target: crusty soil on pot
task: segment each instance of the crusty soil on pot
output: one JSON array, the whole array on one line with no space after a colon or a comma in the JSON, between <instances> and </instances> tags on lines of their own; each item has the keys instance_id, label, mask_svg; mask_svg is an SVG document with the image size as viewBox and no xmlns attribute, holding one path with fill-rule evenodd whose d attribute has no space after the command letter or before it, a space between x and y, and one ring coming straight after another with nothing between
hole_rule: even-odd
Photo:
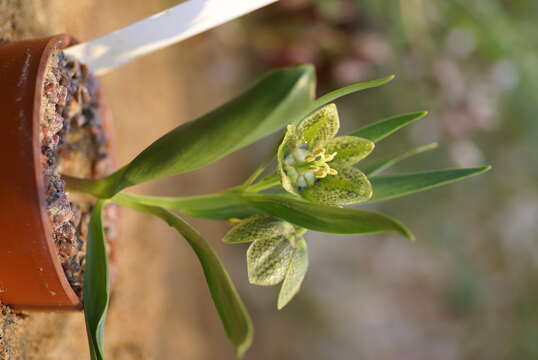
<instances>
[{"instance_id":1,"label":"crusty soil on pot","mask_svg":"<svg viewBox=\"0 0 538 360\"><path fill-rule=\"evenodd\" d=\"M94 201L91 197L80 194L66 192L61 174L82 178L95 178L105 176L111 169L111 163L108 153L108 141L100 118L98 89L95 79L88 71L87 67L75 59L65 56L62 51L55 51L50 58L44 80L40 122L41 161L43 166L48 216L52 225L53 236L64 271L71 285L77 294L81 295L85 253L85 243L90 216ZM104 217L105 231L109 237L114 235L112 223L114 207L107 206Z\"/></svg>"}]
</instances>

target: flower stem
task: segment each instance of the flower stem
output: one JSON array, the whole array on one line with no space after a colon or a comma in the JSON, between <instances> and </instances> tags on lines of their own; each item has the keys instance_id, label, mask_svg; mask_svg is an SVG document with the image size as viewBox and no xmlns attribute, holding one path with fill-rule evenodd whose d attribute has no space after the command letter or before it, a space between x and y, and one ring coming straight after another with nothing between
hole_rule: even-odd
<instances>
[{"instance_id":1,"label":"flower stem","mask_svg":"<svg viewBox=\"0 0 538 360\"><path fill-rule=\"evenodd\" d=\"M279 185L280 181L280 177L278 173L275 172L262 179L262 180L257 183L250 186L246 189L246 191L251 192L259 192L273 187Z\"/></svg>"}]
</instances>

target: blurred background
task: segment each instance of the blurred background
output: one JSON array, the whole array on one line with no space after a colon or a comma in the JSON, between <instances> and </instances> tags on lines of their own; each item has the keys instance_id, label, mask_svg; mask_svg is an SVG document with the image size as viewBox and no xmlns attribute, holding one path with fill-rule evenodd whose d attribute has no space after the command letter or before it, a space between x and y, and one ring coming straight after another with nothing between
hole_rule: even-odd
<instances>
[{"instance_id":1,"label":"blurred background","mask_svg":"<svg viewBox=\"0 0 538 360\"><path fill-rule=\"evenodd\" d=\"M432 142L439 142L441 148L400 164L390 172L492 164L491 172L458 184L370 206L402 220L417 234L416 244L394 235L353 237L308 233L310 268L300 293L285 310L276 311L277 288L250 287L246 278L245 247L219 244L228 225L209 221L193 221L211 241L225 262L255 320L255 341L245 359L373 359L377 360L528 359L538 358L538 164L536 159L538 132L538 33L536 29L538 2L531 0L282 0L273 5L126 66L102 78L103 87L114 113L120 163L127 161L166 130L206 112L234 96L271 67L313 62L319 74L318 94L355 82L392 74L398 75L390 84L337 101L344 131L399 113L429 109L429 116L379 144L371 158L380 157ZM188 246L162 223L125 210L117 279L108 328L108 350L113 359L234 359L214 309L199 267ZM66 32L86 41L178 3L161 0L77 1L69 4L60 0L0 1L0 39L6 41ZM23 320L10 334L12 348L25 359L75 359L86 351L81 314L40 315ZM163 195L200 194L233 186L246 178L272 145L263 141L200 171L140 187L137 191Z\"/></svg>"}]
</instances>

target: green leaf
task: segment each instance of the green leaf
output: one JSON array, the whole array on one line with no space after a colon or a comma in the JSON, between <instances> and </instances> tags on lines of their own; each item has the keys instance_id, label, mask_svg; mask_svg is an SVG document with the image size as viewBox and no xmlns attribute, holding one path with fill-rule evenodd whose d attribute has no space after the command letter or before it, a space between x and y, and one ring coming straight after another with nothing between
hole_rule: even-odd
<instances>
[{"instance_id":1,"label":"green leaf","mask_svg":"<svg viewBox=\"0 0 538 360\"><path fill-rule=\"evenodd\" d=\"M105 236L103 231L102 216L104 201L100 200L94 207L88 227L87 245L84 276L83 287L83 298L86 327L91 357L92 360L101 360L105 359L104 352L104 331L110 295L108 265Z\"/></svg>"},{"instance_id":2,"label":"green leaf","mask_svg":"<svg viewBox=\"0 0 538 360\"><path fill-rule=\"evenodd\" d=\"M179 232L189 244L197 256L203 269L210 292L228 338L235 347L237 354L241 357L250 346L252 342L253 330L252 321L243 302L240 297L232 280L216 254L208 243L199 232L183 220L166 210L158 207L142 205L119 193L113 200L119 204L133 208L139 211L154 215L162 219Z\"/></svg>"},{"instance_id":3,"label":"green leaf","mask_svg":"<svg viewBox=\"0 0 538 360\"><path fill-rule=\"evenodd\" d=\"M334 137L338 131L340 126L338 114L336 106L334 104L330 104L323 107L305 119L301 121L297 127L297 135L301 140L302 143L306 143L311 151L321 146Z\"/></svg>"},{"instance_id":4,"label":"green leaf","mask_svg":"<svg viewBox=\"0 0 538 360\"><path fill-rule=\"evenodd\" d=\"M431 144L420 146L406 152L397 154L392 156L375 161L360 167L363 172L368 176L370 176L382 171L383 170L392 166L399 162L404 160L415 155L436 149L439 145L436 143L431 143Z\"/></svg>"},{"instance_id":5,"label":"green leaf","mask_svg":"<svg viewBox=\"0 0 538 360\"><path fill-rule=\"evenodd\" d=\"M476 175L483 173L491 169L490 165L481 167L456 169L448 169L395 175L379 176L375 176L370 178L374 192L373 196L369 202L381 201L395 198L426 190L443 185L451 183Z\"/></svg>"},{"instance_id":6,"label":"green leaf","mask_svg":"<svg viewBox=\"0 0 538 360\"><path fill-rule=\"evenodd\" d=\"M296 250L285 236L277 236L277 237L262 239L254 241L249 247L247 251L247 266L249 282L254 285L267 286L275 285L281 282L284 278L286 274L288 266L293 255Z\"/></svg>"},{"instance_id":7,"label":"green leaf","mask_svg":"<svg viewBox=\"0 0 538 360\"><path fill-rule=\"evenodd\" d=\"M308 265L308 259L306 242L302 238L301 240L300 247L295 250L288 266L283 283L280 290L277 303L278 310L280 310L288 304L299 291L302 283L307 271Z\"/></svg>"},{"instance_id":8,"label":"green leaf","mask_svg":"<svg viewBox=\"0 0 538 360\"><path fill-rule=\"evenodd\" d=\"M125 192L116 195L116 196L138 203L151 206L161 207L170 210L177 211L189 216L208 219L219 220L227 220L233 218L244 218L261 213L260 210L245 205L234 192L223 192L212 194L199 196L185 197L170 197L148 196ZM116 201L116 197L111 200Z\"/></svg>"},{"instance_id":9,"label":"green leaf","mask_svg":"<svg viewBox=\"0 0 538 360\"><path fill-rule=\"evenodd\" d=\"M320 204L311 203L295 199L290 196L245 193L241 196L247 204L274 216L290 222L296 225L316 231L339 234L365 234L389 232L397 232L410 239L414 239L412 233L403 225L397 221L387 216L372 212L354 209L334 207Z\"/></svg>"},{"instance_id":10,"label":"green leaf","mask_svg":"<svg viewBox=\"0 0 538 360\"><path fill-rule=\"evenodd\" d=\"M279 236L283 236L287 237L293 234L295 231L294 227L290 224L272 216L268 215L256 215L243 220L234 226L232 228L223 238L223 242L229 244L233 244L249 242L266 239L274 238Z\"/></svg>"},{"instance_id":11,"label":"green leaf","mask_svg":"<svg viewBox=\"0 0 538 360\"><path fill-rule=\"evenodd\" d=\"M349 135L368 139L374 142L377 142L381 140L409 124L427 115L427 111L420 112L416 112L407 114L399 115L375 122L375 123L368 125L350 133Z\"/></svg>"},{"instance_id":12,"label":"green leaf","mask_svg":"<svg viewBox=\"0 0 538 360\"><path fill-rule=\"evenodd\" d=\"M366 157L373 151L375 145L372 141L358 137L348 136L339 136L329 141L326 145L326 153L331 154L336 152L336 157L328 164L333 168L339 169L340 167L353 165Z\"/></svg>"},{"instance_id":13,"label":"green leaf","mask_svg":"<svg viewBox=\"0 0 538 360\"><path fill-rule=\"evenodd\" d=\"M377 87L385 84L391 81L395 76L390 74L389 76L369 81L356 83L333 91L326 94L315 100L315 102L311 105L309 113L310 113L320 108L325 105L334 101L339 98L344 96L350 94L367 89Z\"/></svg>"},{"instance_id":14,"label":"green leaf","mask_svg":"<svg viewBox=\"0 0 538 360\"><path fill-rule=\"evenodd\" d=\"M313 185L307 187L300 191L300 195L305 199L312 202L333 205L347 205L354 204L366 201L370 199L372 195L372 187L367 177L360 170L349 167L347 168L340 168L337 175L329 175L316 181Z\"/></svg>"},{"instance_id":15,"label":"green leaf","mask_svg":"<svg viewBox=\"0 0 538 360\"><path fill-rule=\"evenodd\" d=\"M243 94L202 117L177 127L157 140L143 151L133 160L117 172L105 179L101 195L110 197L123 188L155 179L171 176L195 170L211 163L280 129L290 122L297 122L311 105L313 100L315 81L315 73L312 66L303 65L271 72Z\"/></svg>"}]
</instances>

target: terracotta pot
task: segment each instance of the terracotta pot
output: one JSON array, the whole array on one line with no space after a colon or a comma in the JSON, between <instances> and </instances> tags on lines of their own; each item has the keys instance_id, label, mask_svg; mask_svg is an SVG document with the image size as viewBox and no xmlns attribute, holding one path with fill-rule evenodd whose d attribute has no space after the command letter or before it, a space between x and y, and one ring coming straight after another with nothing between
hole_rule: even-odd
<instances>
[{"instance_id":1,"label":"terracotta pot","mask_svg":"<svg viewBox=\"0 0 538 360\"><path fill-rule=\"evenodd\" d=\"M52 229L47 213L45 198L43 170L40 160L39 122L44 75L49 56L56 49L62 49L74 43L74 39L66 35L59 35L48 38L11 43L0 47L0 119L2 126L0 133L0 301L16 310L59 311L82 309L81 300L71 287L63 270L52 235ZM104 120L108 116L108 112L104 107L100 109Z\"/></svg>"}]
</instances>

